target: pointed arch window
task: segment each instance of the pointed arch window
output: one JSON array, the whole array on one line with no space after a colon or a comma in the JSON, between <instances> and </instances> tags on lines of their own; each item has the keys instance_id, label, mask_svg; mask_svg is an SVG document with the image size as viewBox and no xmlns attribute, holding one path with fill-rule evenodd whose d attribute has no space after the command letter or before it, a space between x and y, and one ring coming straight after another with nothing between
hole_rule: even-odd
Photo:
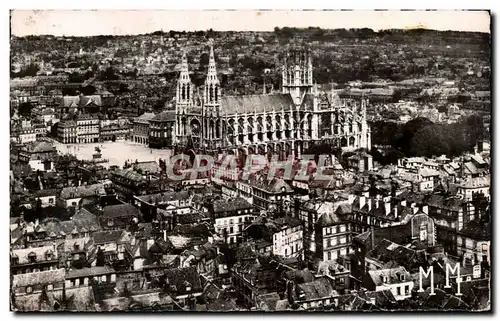
<instances>
[{"instance_id":1,"label":"pointed arch window","mask_svg":"<svg viewBox=\"0 0 500 321\"><path fill-rule=\"evenodd\" d=\"M184 100L186 99L186 86L184 85L182 85L181 94L181 99Z\"/></svg>"}]
</instances>

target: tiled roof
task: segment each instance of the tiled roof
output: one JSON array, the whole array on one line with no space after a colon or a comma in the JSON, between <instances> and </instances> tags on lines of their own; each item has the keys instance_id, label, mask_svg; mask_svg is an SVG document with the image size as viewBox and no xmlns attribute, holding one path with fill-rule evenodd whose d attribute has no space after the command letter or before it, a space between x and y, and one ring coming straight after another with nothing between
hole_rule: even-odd
<instances>
[{"instance_id":1,"label":"tiled roof","mask_svg":"<svg viewBox=\"0 0 500 321\"><path fill-rule=\"evenodd\" d=\"M298 219L293 217L287 216L279 218L273 221L275 222L275 223L281 230L286 229L292 227L300 226L303 223Z\"/></svg>"},{"instance_id":2,"label":"tiled roof","mask_svg":"<svg viewBox=\"0 0 500 321\"><path fill-rule=\"evenodd\" d=\"M128 204L124 204L112 205L104 207L102 217L105 218L128 217L141 217L141 214L139 210L132 205L127 203Z\"/></svg>"},{"instance_id":3,"label":"tiled roof","mask_svg":"<svg viewBox=\"0 0 500 321\"><path fill-rule=\"evenodd\" d=\"M332 287L329 281L325 278L320 279L312 282L297 284L296 299L301 301L308 300L338 296L339 295ZM301 293L305 295L304 297L300 297Z\"/></svg>"},{"instance_id":4,"label":"tiled roof","mask_svg":"<svg viewBox=\"0 0 500 321\"><path fill-rule=\"evenodd\" d=\"M109 274L114 272L116 271L112 268L108 266L96 266L94 267L87 267L80 269L73 269L66 272L66 278L76 278L83 277L96 276L105 274Z\"/></svg>"},{"instance_id":5,"label":"tiled roof","mask_svg":"<svg viewBox=\"0 0 500 321\"><path fill-rule=\"evenodd\" d=\"M84 185L76 187L66 187L61 190L60 198L65 199L82 198L96 196L101 196L106 194L105 189L103 184L94 184L90 185Z\"/></svg>"},{"instance_id":6,"label":"tiled roof","mask_svg":"<svg viewBox=\"0 0 500 321\"><path fill-rule=\"evenodd\" d=\"M491 240L492 227L491 222L487 223L482 223L475 220L476 221L471 221L467 223L463 229L459 231L459 234L469 237L475 240Z\"/></svg>"},{"instance_id":7,"label":"tiled roof","mask_svg":"<svg viewBox=\"0 0 500 321\"><path fill-rule=\"evenodd\" d=\"M145 113L140 116L134 119L134 123L135 122L146 124L149 124L149 120L150 120L155 117L155 114L153 113Z\"/></svg>"},{"instance_id":8,"label":"tiled roof","mask_svg":"<svg viewBox=\"0 0 500 321\"><path fill-rule=\"evenodd\" d=\"M114 242L118 242L122 237L125 232L124 230L113 230L111 231L100 231L93 234L93 236L95 244L102 244Z\"/></svg>"},{"instance_id":9,"label":"tiled roof","mask_svg":"<svg viewBox=\"0 0 500 321\"><path fill-rule=\"evenodd\" d=\"M152 122L174 122L175 120L175 111L164 111L149 120Z\"/></svg>"},{"instance_id":10,"label":"tiled roof","mask_svg":"<svg viewBox=\"0 0 500 321\"><path fill-rule=\"evenodd\" d=\"M266 111L270 112L274 110L279 111L291 110L294 106L294 104L290 94L269 94L267 95L262 94L258 95L230 96L223 96L221 100L221 114L231 115L257 112L258 113Z\"/></svg>"},{"instance_id":11,"label":"tiled roof","mask_svg":"<svg viewBox=\"0 0 500 321\"><path fill-rule=\"evenodd\" d=\"M411 277L404 267L396 267L394 268L368 271L368 273L373 282L376 286L380 286L386 284L396 284L411 281ZM386 278L385 280L384 282L384 278Z\"/></svg>"},{"instance_id":12,"label":"tiled roof","mask_svg":"<svg viewBox=\"0 0 500 321\"><path fill-rule=\"evenodd\" d=\"M141 170L143 174L147 171L147 172L152 174L157 173L158 173L162 170L161 169L158 163L154 161L144 161L146 162L142 162L134 163L133 166L134 170Z\"/></svg>"},{"instance_id":13,"label":"tiled roof","mask_svg":"<svg viewBox=\"0 0 500 321\"><path fill-rule=\"evenodd\" d=\"M156 204L156 203L160 204L181 200L187 200L189 197L189 192L187 191L183 191L179 192L169 192L152 194L140 196L135 197L141 201L151 204Z\"/></svg>"},{"instance_id":14,"label":"tiled roof","mask_svg":"<svg viewBox=\"0 0 500 321\"><path fill-rule=\"evenodd\" d=\"M253 208L251 204L243 198L235 198L237 199L218 200L214 201L213 205L214 211L214 213L232 212L245 209L251 209Z\"/></svg>"},{"instance_id":15,"label":"tiled roof","mask_svg":"<svg viewBox=\"0 0 500 321\"><path fill-rule=\"evenodd\" d=\"M26 145L23 149L31 153L33 153L54 152L55 148L52 143L45 141L34 141L36 142L31 142L26 144Z\"/></svg>"},{"instance_id":16,"label":"tiled roof","mask_svg":"<svg viewBox=\"0 0 500 321\"><path fill-rule=\"evenodd\" d=\"M14 275L12 285L14 287L19 287L32 286L42 284L52 284L58 282L65 281L65 269L56 269L58 270L53 270L38 272L29 273Z\"/></svg>"},{"instance_id":17,"label":"tiled roof","mask_svg":"<svg viewBox=\"0 0 500 321\"><path fill-rule=\"evenodd\" d=\"M189 267L187 268L183 268L169 269L164 271L164 276L165 274L167 284L170 284L170 287L176 289L176 294L179 295L190 293L200 292L203 290L201 284L200 276L197 271L195 267ZM186 289L187 285L191 287L191 291L187 291Z\"/></svg>"},{"instance_id":18,"label":"tiled roof","mask_svg":"<svg viewBox=\"0 0 500 321\"><path fill-rule=\"evenodd\" d=\"M57 259L57 252L53 246L44 246L42 247L38 247L18 249L14 249L11 253L11 257L17 257L19 260L19 264L25 264L29 263L29 257L36 254L36 261L41 262L46 261L46 254L53 254L53 259Z\"/></svg>"}]
</instances>

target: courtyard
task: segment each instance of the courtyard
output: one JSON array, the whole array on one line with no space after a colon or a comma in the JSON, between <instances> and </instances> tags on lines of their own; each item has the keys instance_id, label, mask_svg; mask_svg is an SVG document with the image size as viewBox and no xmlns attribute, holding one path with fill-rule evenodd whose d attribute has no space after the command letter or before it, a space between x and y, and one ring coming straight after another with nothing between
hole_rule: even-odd
<instances>
[{"instance_id":1,"label":"courtyard","mask_svg":"<svg viewBox=\"0 0 500 321\"><path fill-rule=\"evenodd\" d=\"M96 147L100 148L103 160L104 158L110 161L107 163L103 163L100 165L107 167L115 165L121 167L122 167L127 160L135 162L135 160L140 162L149 161L154 161L158 162L159 159L169 159L172 151L168 149L151 149L147 146L129 141L121 140L113 142L92 143L84 144L65 144L55 141L54 140L54 145L60 154L71 154L82 160L92 160Z\"/></svg>"}]
</instances>

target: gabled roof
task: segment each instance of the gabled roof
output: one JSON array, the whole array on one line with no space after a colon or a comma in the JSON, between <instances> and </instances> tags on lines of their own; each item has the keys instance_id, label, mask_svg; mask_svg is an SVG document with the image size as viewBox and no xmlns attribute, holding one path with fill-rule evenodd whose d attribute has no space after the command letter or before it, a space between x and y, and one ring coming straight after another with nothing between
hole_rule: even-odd
<instances>
[{"instance_id":1,"label":"gabled roof","mask_svg":"<svg viewBox=\"0 0 500 321\"><path fill-rule=\"evenodd\" d=\"M59 282L64 282L65 278L65 269L56 269L58 270L53 270L37 272L20 274L16 275L13 275L13 280L12 285L14 288L18 287L33 286L38 285L53 284Z\"/></svg>"},{"instance_id":2,"label":"gabled roof","mask_svg":"<svg viewBox=\"0 0 500 321\"><path fill-rule=\"evenodd\" d=\"M96 266L94 267L87 267L80 269L73 269L66 272L66 278L72 278L87 277L108 274L115 272L116 271L112 268L108 266Z\"/></svg>"},{"instance_id":3,"label":"gabled roof","mask_svg":"<svg viewBox=\"0 0 500 321\"><path fill-rule=\"evenodd\" d=\"M231 96L223 96L221 100L221 114L225 115L229 115L249 113L259 113L264 112L291 110L294 106L294 104L290 94L259 94L255 95Z\"/></svg>"},{"instance_id":4,"label":"gabled roof","mask_svg":"<svg viewBox=\"0 0 500 321\"><path fill-rule=\"evenodd\" d=\"M29 263L29 257L35 256L37 262L42 262L47 260L45 255L49 253L54 255L53 259L57 259L57 253L54 253L54 246L41 246L43 247L38 247L18 249L13 249L10 256L19 258L19 264L25 264Z\"/></svg>"},{"instance_id":5,"label":"gabled roof","mask_svg":"<svg viewBox=\"0 0 500 321\"><path fill-rule=\"evenodd\" d=\"M155 114L153 113L149 113L147 112L134 119L134 122L142 123L147 124L149 124L149 121L155 117Z\"/></svg>"},{"instance_id":6,"label":"gabled roof","mask_svg":"<svg viewBox=\"0 0 500 321\"><path fill-rule=\"evenodd\" d=\"M93 234L94 242L96 244L103 244L108 243L117 242L121 239L125 232L124 230L113 230L111 231L100 231Z\"/></svg>"},{"instance_id":7,"label":"gabled roof","mask_svg":"<svg viewBox=\"0 0 500 321\"><path fill-rule=\"evenodd\" d=\"M408 282L411 281L411 277L404 267L396 267L388 269L372 270L368 271L368 274L375 285L376 286L380 286L386 284L396 284L404 282Z\"/></svg>"},{"instance_id":8,"label":"gabled roof","mask_svg":"<svg viewBox=\"0 0 500 321\"><path fill-rule=\"evenodd\" d=\"M104 184L93 184L91 185L84 185L76 187L66 187L62 189L60 196L61 199L65 199L82 198L96 196L101 196L106 194Z\"/></svg>"},{"instance_id":9,"label":"gabled roof","mask_svg":"<svg viewBox=\"0 0 500 321\"><path fill-rule=\"evenodd\" d=\"M152 122L174 122L176 117L175 116L175 111L164 111L149 120Z\"/></svg>"},{"instance_id":10,"label":"gabled roof","mask_svg":"<svg viewBox=\"0 0 500 321\"><path fill-rule=\"evenodd\" d=\"M338 292L333 289L329 281L325 278L321 278L321 279L314 281L306 283L298 284L296 294L296 300L302 301L307 300L313 300L323 298L329 298L339 296ZM304 294L304 297L300 297L300 294Z\"/></svg>"},{"instance_id":11,"label":"gabled roof","mask_svg":"<svg viewBox=\"0 0 500 321\"><path fill-rule=\"evenodd\" d=\"M101 96L97 95L92 95L86 96L80 95L82 96L66 96L62 97L61 106L62 107L84 107L90 105L102 106L101 98Z\"/></svg>"},{"instance_id":12,"label":"gabled roof","mask_svg":"<svg viewBox=\"0 0 500 321\"><path fill-rule=\"evenodd\" d=\"M140 217L142 216L139 210L132 205L127 203L128 204L124 204L112 205L104 207L102 217L105 218L129 217Z\"/></svg>"},{"instance_id":13,"label":"gabled roof","mask_svg":"<svg viewBox=\"0 0 500 321\"><path fill-rule=\"evenodd\" d=\"M189 199L189 195L190 195L189 191L183 191L179 192L168 192L152 194L146 195L136 196L137 199L143 202L145 202L151 204L157 204L155 203L162 204L181 200L185 200Z\"/></svg>"},{"instance_id":14,"label":"gabled roof","mask_svg":"<svg viewBox=\"0 0 500 321\"><path fill-rule=\"evenodd\" d=\"M242 198L237 198L233 199L228 199L218 200L214 201L213 206L213 210L218 218L217 214L221 214L224 212L233 212L240 210L249 209L253 209L253 206L244 199Z\"/></svg>"},{"instance_id":15,"label":"gabled roof","mask_svg":"<svg viewBox=\"0 0 500 321\"><path fill-rule=\"evenodd\" d=\"M189 268L184 268L168 269L163 272L166 278L165 282L170 285L171 288L175 287L176 294L179 295L190 293L202 292L203 289L201 285L200 275L198 273L195 267L187 267ZM191 286L191 291L187 291L187 286Z\"/></svg>"}]
</instances>

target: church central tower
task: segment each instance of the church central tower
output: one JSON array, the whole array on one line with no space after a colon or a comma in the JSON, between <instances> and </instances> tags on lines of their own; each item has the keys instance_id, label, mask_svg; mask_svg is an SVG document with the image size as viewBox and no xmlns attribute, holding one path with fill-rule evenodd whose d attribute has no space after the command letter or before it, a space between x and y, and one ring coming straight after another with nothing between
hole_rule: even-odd
<instances>
[{"instance_id":1,"label":"church central tower","mask_svg":"<svg viewBox=\"0 0 500 321\"><path fill-rule=\"evenodd\" d=\"M312 62L310 52L308 49L304 50L300 50L295 48L287 51L282 69L282 93L288 93L291 95L295 105L300 105L305 94L312 93L313 81Z\"/></svg>"}]
</instances>

